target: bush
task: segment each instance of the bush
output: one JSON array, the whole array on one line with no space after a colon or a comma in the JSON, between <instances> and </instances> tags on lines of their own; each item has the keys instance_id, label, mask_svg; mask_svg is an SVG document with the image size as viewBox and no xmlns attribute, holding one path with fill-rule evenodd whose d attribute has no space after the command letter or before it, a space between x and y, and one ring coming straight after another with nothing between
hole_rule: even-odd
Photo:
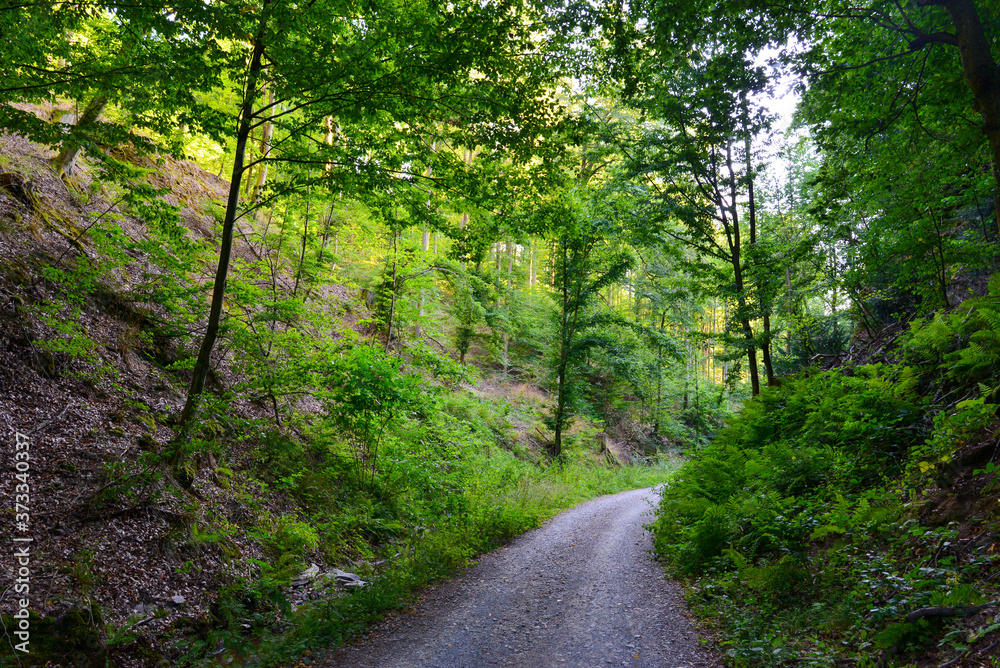
<instances>
[{"instance_id":1,"label":"bush","mask_svg":"<svg viewBox=\"0 0 1000 668\"><path fill-rule=\"evenodd\" d=\"M919 407L907 384L894 381L888 367L862 367L853 378L836 372L814 372L765 391L758 399L751 401L714 442L683 467L663 497L655 526L657 545L683 571L696 572L719 558L727 547L739 550L750 563L761 556L801 551L807 546L800 544L814 521L812 508L835 498L838 493L861 490L878 484L902 468L903 455L914 437L898 427L906 427L919 417Z\"/></svg>"},{"instance_id":2,"label":"bush","mask_svg":"<svg viewBox=\"0 0 1000 668\"><path fill-rule=\"evenodd\" d=\"M727 662L733 666L836 665L853 661L861 665L884 665L886 657L926 650L932 643L959 648L970 634L966 626L941 620L906 622L906 614L925 606L967 606L984 599L978 588L991 588L993 557L960 547L957 524L932 530L917 521L923 489L939 496L956 474L956 456L962 449L993 440L999 391L993 388L1000 370L1000 278L991 282L991 298L970 300L957 311L914 324L902 342L902 362L828 371L810 370L748 402L712 442L684 465L666 490L653 527L655 545L673 571L696 584L690 601L698 612L718 625ZM952 402L936 407L925 396L936 395ZM986 627L971 634L981 637L995 629Z\"/></svg>"}]
</instances>

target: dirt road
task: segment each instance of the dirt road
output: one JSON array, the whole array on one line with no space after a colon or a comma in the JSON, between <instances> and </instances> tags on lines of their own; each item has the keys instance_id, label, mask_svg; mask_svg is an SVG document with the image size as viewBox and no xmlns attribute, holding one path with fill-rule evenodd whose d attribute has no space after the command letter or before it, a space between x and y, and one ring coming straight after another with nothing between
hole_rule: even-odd
<instances>
[{"instance_id":1,"label":"dirt road","mask_svg":"<svg viewBox=\"0 0 1000 668\"><path fill-rule=\"evenodd\" d=\"M428 591L414 611L396 616L374 629L372 638L330 653L313 664L329 668L408 668L412 667L459 668L514 666L527 668L624 666L658 668L720 666L716 658L700 644L676 585L668 581L650 554L650 537L642 525L651 521L654 492L647 488L599 498L562 514L505 547L483 557L476 567Z\"/></svg>"}]
</instances>

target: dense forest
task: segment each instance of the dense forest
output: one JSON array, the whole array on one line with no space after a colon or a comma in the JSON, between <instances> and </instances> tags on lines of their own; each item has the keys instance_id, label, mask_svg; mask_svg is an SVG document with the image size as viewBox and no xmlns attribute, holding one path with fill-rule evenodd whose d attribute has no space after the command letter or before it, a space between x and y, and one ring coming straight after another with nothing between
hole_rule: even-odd
<instances>
[{"instance_id":1,"label":"dense forest","mask_svg":"<svg viewBox=\"0 0 1000 668\"><path fill-rule=\"evenodd\" d=\"M0 2L0 401L5 458L2 513L14 541L31 539L31 605L4 597L2 665L276 665L355 636L382 613L407 605L415 591L568 507L597 495L666 482L653 530L658 553L730 666L996 666L1000 652L998 607L1000 338L1000 95L1000 3L968 0L534 2L179 1L168 3ZM16 648L22 611L32 627L30 654ZM4 588L15 588L18 568L5 556Z\"/></svg>"}]
</instances>

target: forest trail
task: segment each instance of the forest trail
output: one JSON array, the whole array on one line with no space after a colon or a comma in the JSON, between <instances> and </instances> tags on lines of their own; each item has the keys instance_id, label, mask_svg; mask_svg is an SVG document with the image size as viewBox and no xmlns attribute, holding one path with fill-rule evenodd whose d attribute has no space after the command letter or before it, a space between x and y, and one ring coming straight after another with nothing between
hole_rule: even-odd
<instances>
[{"instance_id":1,"label":"forest trail","mask_svg":"<svg viewBox=\"0 0 1000 668\"><path fill-rule=\"evenodd\" d=\"M414 608L376 625L368 639L314 658L313 665L327 668L402 667L468 668L492 666L514 666L527 668L623 666L657 668L714 667L722 664L699 642L677 585L667 579L651 554L651 538L643 526L651 521L656 494L653 489L641 489L598 498L563 513L505 547L487 555L465 573L429 590Z\"/></svg>"}]
</instances>

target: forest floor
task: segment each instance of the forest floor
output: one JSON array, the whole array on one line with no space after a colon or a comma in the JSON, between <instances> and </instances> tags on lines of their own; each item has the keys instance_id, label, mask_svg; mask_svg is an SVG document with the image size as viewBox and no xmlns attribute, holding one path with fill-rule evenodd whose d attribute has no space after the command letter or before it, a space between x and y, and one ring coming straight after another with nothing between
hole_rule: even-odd
<instances>
[{"instance_id":1,"label":"forest floor","mask_svg":"<svg viewBox=\"0 0 1000 668\"><path fill-rule=\"evenodd\" d=\"M656 494L651 488L602 497L565 512L501 549L486 555L467 572L427 591L413 607L378 624L362 641L312 658L312 665L333 668L376 666L380 668L425 667L470 668L482 666L519 666L537 668L554 666L714 667L722 663L699 639L677 584L665 578L662 567L651 557L651 540L643 525L651 520Z\"/></svg>"}]
</instances>

